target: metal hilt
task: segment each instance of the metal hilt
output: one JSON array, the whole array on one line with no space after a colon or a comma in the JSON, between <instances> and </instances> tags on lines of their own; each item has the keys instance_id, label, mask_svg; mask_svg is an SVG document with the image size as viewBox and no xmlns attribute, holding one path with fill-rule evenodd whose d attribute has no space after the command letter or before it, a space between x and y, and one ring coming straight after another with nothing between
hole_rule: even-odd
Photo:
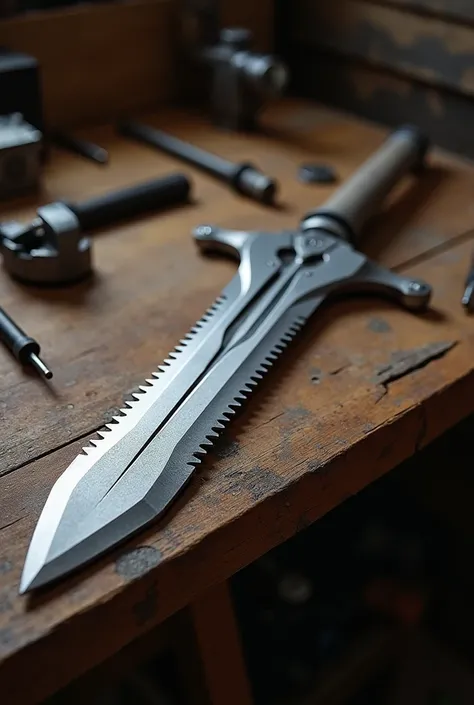
<instances>
[{"instance_id":1,"label":"metal hilt","mask_svg":"<svg viewBox=\"0 0 474 705\"><path fill-rule=\"evenodd\" d=\"M189 179L183 174L175 173L120 190L102 195L80 203L67 203L68 208L74 213L78 220L82 231L87 231L109 225L119 220L138 216L146 212L184 202L188 199L191 186Z\"/></svg>"},{"instance_id":2,"label":"metal hilt","mask_svg":"<svg viewBox=\"0 0 474 705\"><path fill-rule=\"evenodd\" d=\"M429 146L429 140L417 127L403 126L395 131L373 155L346 181L322 207L306 215L302 222L302 229L306 231L322 226L322 221L329 221L331 230L339 236L354 243L358 238L363 227L401 177L422 165Z\"/></svg>"}]
</instances>

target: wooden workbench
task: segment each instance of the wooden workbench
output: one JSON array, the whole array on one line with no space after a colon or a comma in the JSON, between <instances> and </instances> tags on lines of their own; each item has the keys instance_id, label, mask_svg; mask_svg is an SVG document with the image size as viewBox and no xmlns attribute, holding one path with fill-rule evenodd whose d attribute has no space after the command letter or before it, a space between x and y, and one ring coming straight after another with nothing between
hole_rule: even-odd
<instances>
[{"instance_id":1,"label":"wooden workbench","mask_svg":"<svg viewBox=\"0 0 474 705\"><path fill-rule=\"evenodd\" d=\"M474 238L474 166L441 152L432 153L429 169L420 178L408 177L369 228L365 249L377 260L401 272L426 279L434 288L433 306L426 315L415 316L387 302L368 298L338 302L322 311L264 385L169 514L152 527L79 574L36 597L18 597L18 584L30 536L53 483L90 437L114 414L124 395L142 382L214 299L236 268L232 262L200 256L189 234L193 226L204 222L235 228L275 230L294 227L307 210L323 202L333 187L304 185L295 180L297 164L310 160L329 162L344 179L384 140L386 130L309 104L287 102L267 118L267 137L226 135L199 121L169 113L147 117L158 125L232 159L250 159L281 181L283 208L272 210L235 196L221 184L143 146L121 140L106 126L87 133L110 150L111 164L103 169L73 156L54 152L47 168L40 196L3 208L1 217L30 218L39 204L61 198L76 200L178 169L193 174L195 203L98 232L94 240L96 276L91 281L60 291L29 289L4 276L0 279L0 303L41 345L56 377L50 386L20 369L6 352L0 352L0 677L4 705L36 702L113 654L188 604L198 605L196 621L213 618L213 600L209 597L229 576L309 524L414 453L474 410L474 322L467 318L459 303Z\"/></svg>"}]
</instances>

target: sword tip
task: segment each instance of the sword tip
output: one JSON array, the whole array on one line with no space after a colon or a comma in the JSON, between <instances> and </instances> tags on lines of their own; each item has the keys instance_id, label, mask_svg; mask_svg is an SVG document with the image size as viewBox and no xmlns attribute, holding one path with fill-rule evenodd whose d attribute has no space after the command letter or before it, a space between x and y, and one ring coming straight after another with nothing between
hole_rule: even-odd
<instances>
[{"instance_id":1,"label":"sword tip","mask_svg":"<svg viewBox=\"0 0 474 705\"><path fill-rule=\"evenodd\" d=\"M22 595L42 587L52 580L53 580L55 576L51 575L51 572L47 570L47 566L43 565L37 570L36 570L29 566L27 561L24 567L19 586L19 594Z\"/></svg>"}]
</instances>

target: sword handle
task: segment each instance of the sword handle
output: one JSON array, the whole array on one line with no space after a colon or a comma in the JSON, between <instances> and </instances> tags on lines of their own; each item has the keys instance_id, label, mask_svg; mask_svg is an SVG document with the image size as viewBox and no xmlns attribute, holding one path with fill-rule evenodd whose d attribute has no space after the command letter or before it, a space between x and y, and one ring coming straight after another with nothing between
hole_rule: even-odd
<instances>
[{"instance_id":1,"label":"sword handle","mask_svg":"<svg viewBox=\"0 0 474 705\"><path fill-rule=\"evenodd\" d=\"M322 226L322 220L328 219L333 222L333 233L355 244L363 227L398 181L407 173L421 167L429 147L429 140L417 127L403 126L395 131L382 145L329 199L322 207L306 215L302 222L303 231Z\"/></svg>"}]
</instances>

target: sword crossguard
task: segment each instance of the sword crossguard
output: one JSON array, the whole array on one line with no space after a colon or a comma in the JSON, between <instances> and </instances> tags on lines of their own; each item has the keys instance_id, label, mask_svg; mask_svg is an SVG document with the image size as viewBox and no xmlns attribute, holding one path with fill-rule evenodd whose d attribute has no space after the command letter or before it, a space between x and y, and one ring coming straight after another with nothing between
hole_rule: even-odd
<instances>
[{"instance_id":1,"label":"sword crossguard","mask_svg":"<svg viewBox=\"0 0 474 705\"><path fill-rule=\"evenodd\" d=\"M260 277L268 280L268 268L276 272L281 271L290 258L299 261L305 276L312 276L311 286L304 286L304 295L314 294L326 298L337 295L374 294L391 299L409 310L422 311L428 306L432 291L430 286L424 281L402 276L374 262L353 248L350 244L322 228L315 228L310 231L282 232L278 234L229 230L208 225L201 225L194 230L194 237L201 250L206 253L212 251L229 255L240 260L239 272L243 281L246 271L250 271L255 285Z\"/></svg>"}]
</instances>

